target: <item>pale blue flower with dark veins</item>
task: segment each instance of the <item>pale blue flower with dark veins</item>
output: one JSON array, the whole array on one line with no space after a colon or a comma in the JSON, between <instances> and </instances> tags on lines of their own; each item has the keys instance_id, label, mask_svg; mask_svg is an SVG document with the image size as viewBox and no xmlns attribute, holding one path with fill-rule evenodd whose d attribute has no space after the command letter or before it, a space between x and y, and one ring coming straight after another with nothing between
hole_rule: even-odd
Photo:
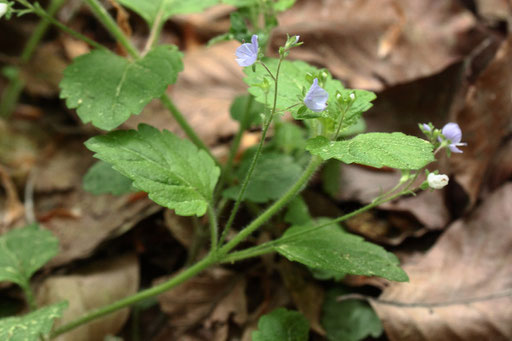
<instances>
[{"instance_id":1,"label":"pale blue flower with dark veins","mask_svg":"<svg viewBox=\"0 0 512 341\"><path fill-rule=\"evenodd\" d=\"M462 133L460 128L457 123L450 122L445 125L442 129L442 134L449 143L448 148L454 153L463 153L463 151L456 147L461 146L466 146L468 143L461 143ZM442 142L442 140L439 136L439 141Z\"/></svg>"},{"instance_id":2,"label":"pale blue flower with dark veins","mask_svg":"<svg viewBox=\"0 0 512 341\"><path fill-rule=\"evenodd\" d=\"M319 79L315 78L311 86L304 99L305 105L311 110L315 112L321 112L326 109L327 105L326 101L327 102L329 94L322 88L318 84L318 80Z\"/></svg>"},{"instance_id":3,"label":"pale blue flower with dark veins","mask_svg":"<svg viewBox=\"0 0 512 341\"><path fill-rule=\"evenodd\" d=\"M251 43L245 43L238 47L235 54L237 58L236 61L240 66L245 67L250 66L255 63L258 57L258 51L259 47L258 42L258 35L253 35L251 39Z\"/></svg>"}]
</instances>

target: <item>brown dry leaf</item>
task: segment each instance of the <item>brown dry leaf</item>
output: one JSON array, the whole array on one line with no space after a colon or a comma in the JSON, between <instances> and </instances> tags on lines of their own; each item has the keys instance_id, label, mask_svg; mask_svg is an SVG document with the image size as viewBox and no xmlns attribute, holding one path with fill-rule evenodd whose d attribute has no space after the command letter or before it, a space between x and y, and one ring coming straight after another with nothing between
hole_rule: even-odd
<instances>
[{"instance_id":1,"label":"brown dry leaf","mask_svg":"<svg viewBox=\"0 0 512 341\"><path fill-rule=\"evenodd\" d=\"M475 0L475 9L479 16L480 16L492 24L494 24L500 21L508 21L509 25L510 25L512 17L512 5L509 0Z\"/></svg>"},{"instance_id":2,"label":"brown dry leaf","mask_svg":"<svg viewBox=\"0 0 512 341\"><path fill-rule=\"evenodd\" d=\"M5 192L5 202L2 203L2 211L0 211L0 230L10 226L18 220L21 219L25 212L24 206L20 201L17 192L16 187L6 169L0 165L0 184Z\"/></svg>"},{"instance_id":3,"label":"brown dry leaf","mask_svg":"<svg viewBox=\"0 0 512 341\"><path fill-rule=\"evenodd\" d=\"M43 44L38 47L30 61L22 70L20 77L24 80L26 90L31 96L52 97L56 97L59 93L59 84L62 78L62 74L68 63L61 51L61 46L55 41Z\"/></svg>"},{"instance_id":4,"label":"brown dry leaf","mask_svg":"<svg viewBox=\"0 0 512 341\"><path fill-rule=\"evenodd\" d=\"M53 276L46 279L39 287L37 297L40 304L49 304L67 300L70 304L64 312L63 317L56 322L56 327L61 326L95 309L136 293L139 285L139 267L137 258L133 255L128 255L111 260L98 262L92 265L76 274L60 276ZM130 309L126 308L82 326L55 339L59 341L103 341L106 335L116 335L127 321Z\"/></svg>"},{"instance_id":5,"label":"brown dry leaf","mask_svg":"<svg viewBox=\"0 0 512 341\"><path fill-rule=\"evenodd\" d=\"M247 305L245 293L245 280L232 272L221 268L212 268L182 284L174 289L159 296L160 307L169 317L169 326L163 333L170 339L180 339L184 334L193 329L195 331L201 330L205 333L217 333L219 328L226 326L231 317L235 323L243 324L247 319ZM158 284L166 279L159 279Z\"/></svg>"},{"instance_id":6,"label":"brown dry leaf","mask_svg":"<svg viewBox=\"0 0 512 341\"><path fill-rule=\"evenodd\" d=\"M60 252L49 264L49 266L61 265L73 260L86 257L91 254L100 243L107 239L123 233L144 218L161 209L145 197L141 197L136 194L121 196L104 195L96 196L86 192L82 188L82 179L85 173L94 161L90 153L83 145L83 140L68 140L61 143L55 152L51 147L33 172L35 192L33 200L37 219L58 237L60 241Z\"/></svg>"},{"instance_id":7,"label":"brown dry leaf","mask_svg":"<svg viewBox=\"0 0 512 341\"><path fill-rule=\"evenodd\" d=\"M188 249L192 246L195 236L195 229L191 218L177 215L171 210L165 210L164 215L165 225L169 230L172 234L175 239L185 247Z\"/></svg>"},{"instance_id":8,"label":"brown dry leaf","mask_svg":"<svg viewBox=\"0 0 512 341\"><path fill-rule=\"evenodd\" d=\"M180 75L177 83L170 93L175 105L179 108L190 124L207 145L213 145L217 143L219 138L226 137L234 134L238 128L238 124L230 118L229 109L233 98L244 91L247 87L243 81L244 74L236 62L234 56L235 50L240 44L236 42L229 42L215 45L210 48L198 49L186 54L184 58L185 69ZM160 129L166 129L184 136L181 130L169 112L159 102L154 101L139 115L133 116L125 123L125 127L134 128L143 121Z\"/></svg>"},{"instance_id":9,"label":"brown dry leaf","mask_svg":"<svg viewBox=\"0 0 512 341\"><path fill-rule=\"evenodd\" d=\"M325 331L321 325L320 320L324 298L324 291L320 286L311 281L306 280L306 274L295 264L287 260L282 259L278 267L278 269L283 280L284 284L291 295L294 302L300 312L308 319L311 329L321 335L325 335Z\"/></svg>"},{"instance_id":10,"label":"brown dry leaf","mask_svg":"<svg viewBox=\"0 0 512 341\"><path fill-rule=\"evenodd\" d=\"M410 278L410 283L392 283L382 294L379 299L387 302L371 301L382 321L387 334L390 340L410 341L466 340L499 341L512 339L512 266L512 236L510 232L512 217L512 184L508 183L495 192L469 216L452 224L427 254L422 258L403 266Z\"/></svg>"},{"instance_id":11,"label":"brown dry leaf","mask_svg":"<svg viewBox=\"0 0 512 341\"><path fill-rule=\"evenodd\" d=\"M373 239L395 245L400 244L407 236L420 236L431 230L443 229L450 222L450 214L444 202L443 191L422 191L415 196L403 197L395 201L383 204L378 208L392 212L406 212L410 214L426 228L420 228L411 223L407 226L396 224L388 219L384 221L379 220L370 213L359 215L347 221L347 227ZM367 204L379 195L393 188L398 182L400 178L399 172L389 172L353 165L343 165L340 176L341 180L339 193L335 198L345 201L357 201Z\"/></svg>"},{"instance_id":12,"label":"brown dry leaf","mask_svg":"<svg viewBox=\"0 0 512 341\"><path fill-rule=\"evenodd\" d=\"M412 0L388 0L376 1L360 0L356 1L340 0L308 1L304 0L297 3L291 10L284 12L280 18L280 26L275 33L280 38L272 41L271 50L276 51L286 33L300 35L305 44L301 48L292 50L291 55L295 58L328 68L337 77L347 82L350 87L379 90L388 86L409 81L437 73L463 56L482 40L484 33L478 30L474 16L455 0L438 0L434 1ZM379 46L382 54L382 42L384 38L393 46L384 59L379 57ZM399 32L393 34L389 33L395 27L399 27Z\"/></svg>"},{"instance_id":13,"label":"brown dry leaf","mask_svg":"<svg viewBox=\"0 0 512 341\"><path fill-rule=\"evenodd\" d=\"M499 48L494 59L472 84L469 84L464 97L465 101L461 109L454 108L451 121L459 123L462 131L463 141L469 143L462 154L452 156L449 160L450 170L454 175L454 180L461 185L469 197L471 206L475 203L479 195L483 182L484 176L488 170L493 157L502 143L503 138L511 132L510 125L512 121L512 81L512 38L508 38Z\"/></svg>"},{"instance_id":14,"label":"brown dry leaf","mask_svg":"<svg viewBox=\"0 0 512 341\"><path fill-rule=\"evenodd\" d=\"M508 180L512 178L512 139L509 139L505 144L501 146L499 150L495 155L489 168L489 172L486 179L486 192L492 192Z\"/></svg>"}]
</instances>

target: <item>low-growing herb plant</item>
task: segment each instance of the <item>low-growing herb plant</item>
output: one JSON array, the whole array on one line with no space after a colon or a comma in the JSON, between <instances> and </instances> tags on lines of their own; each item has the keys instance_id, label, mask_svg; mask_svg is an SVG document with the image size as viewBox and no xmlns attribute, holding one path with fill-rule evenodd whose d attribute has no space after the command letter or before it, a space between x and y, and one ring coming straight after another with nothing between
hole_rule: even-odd
<instances>
[{"instance_id":1,"label":"low-growing herb plant","mask_svg":"<svg viewBox=\"0 0 512 341\"><path fill-rule=\"evenodd\" d=\"M60 95L69 109L76 109L81 120L108 132L90 139L84 144L100 161L90 169L84 180L84 187L92 193L121 195L136 190L146 192L154 202L183 216L207 216L210 241L207 255L165 282L87 314L49 333L54 319L60 317L67 304L37 307L30 285L30 277L58 252L58 240L43 228L33 225L11 231L0 238L0 280L16 283L23 289L31 312L23 317L12 317L0 320L1 340L36 340L42 335L58 336L88 322L169 290L213 266L241 261L269 253L278 253L291 261L299 262L322 276L339 278L347 274L378 276L394 281L408 281L407 274L401 269L397 258L383 248L344 230L340 224L349 218L404 195L412 195L420 190L439 189L447 185L448 176L425 170L438 152L461 153L461 132L457 123L448 123L440 130L429 124L418 124L426 139L399 133L364 133L363 113L371 108L376 95L369 91L346 88L325 69L320 69L301 61L287 60L290 51L307 43L292 34L278 50L276 58L267 57L265 53L271 31L277 24L276 14L293 5L294 0L223 0L239 8L231 16L231 30L210 42L237 39L241 44L233 53L237 63L244 68L248 94L234 99L230 115L239 122L239 130L233 140L227 160L224 164L215 158L166 93L167 86L176 82L178 74L183 69L182 54L176 46L157 44L163 23L173 15L200 11L220 1L162 0L118 0L123 5L140 15L151 28L145 48L139 52L98 0L85 0L90 9L128 55L123 57L53 19L52 15L63 2L54 0L49 11L26 0L0 1L0 18L32 13L92 46L92 51L75 59L64 72ZM334 219L311 217L300 193L327 160L330 165L353 163L377 168L386 167L400 170L402 175L395 187L375 198L370 204ZM301 313L279 309L262 317L253 336L253 340L307 340L309 327ZM159 99L188 136L183 139L168 131L142 124L135 130L115 130L132 115L137 115L153 99ZM240 248L241 243L265 225L281 218L292 226L275 239L252 247ZM244 131L261 126L261 136L257 146L245 152L239 164L234 162ZM235 226L235 218L244 202L254 209L255 216L247 226ZM328 305L328 311L343 311L347 306ZM294 122L283 119L284 113L290 113ZM274 126L272 139L267 141L270 126ZM378 324L369 333L380 333ZM374 316L370 310L366 314L374 321ZM37 39L28 46L33 50ZM228 218L218 219L219 214Z\"/></svg>"}]
</instances>

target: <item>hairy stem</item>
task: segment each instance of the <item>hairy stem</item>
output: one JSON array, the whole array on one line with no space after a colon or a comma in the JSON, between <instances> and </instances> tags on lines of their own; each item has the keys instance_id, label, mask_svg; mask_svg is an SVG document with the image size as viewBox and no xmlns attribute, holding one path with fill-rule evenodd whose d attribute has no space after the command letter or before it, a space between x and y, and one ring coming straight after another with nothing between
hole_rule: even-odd
<instances>
[{"instance_id":1,"label":"hairy stem","mask_svg":"<svg viewBox=\"0 0 512 341\"><path fill-rule=\"evenodd\" d=\"M410 193L409 187L415 179L413 179L404 189L399 192L387 197L385 196L379 200L375 200L371 203L356 210L322 224L314 226L307 230L301 231L282 238L265 243L251 248L225 255L221 259L221 263L230 263L248 258L254 257L269 253L274 251L274 247L287 241L289 241L301 236L312 233L327 226L345 221L355 216L378 206L386 202L394 200L402 195Z\"/></svg>"},{"instance_id":2,"label":"hairy stem","mask_svg":"<svg viewBox=\"0 0 512 341\"><path fill-rule=\"evenodd\" d=\"M217 197L223 189L225 183L230 179L231 174L235 157L239 148L244 131L248 128L248 119L251 108L255 98L251 95L249 95L239 126L239 128L232 142L229 153L228 158L222 172L221 177L217 186Z\"/></svg>"},{"instance_id":3,"label":"hairy stem","mask_svg":"<svg viewBox=\"0 0 512 341\"><path fill-rule=\"evenodd\" d=\"M231 212L220 239L219 244L222 245L231 227L234 220L239 209L244 196L248 185L262 150L268 130L275 114L276 110L278 90L278 84L280 68L282 63L283 58L280 58L277 68L276 73L274 80L274 99L272 109L270 114L264 124L261 138L259 143L255 154L252 160L239 192L233 208ZM263 62L262 65L266 67ZM265 105L266 108L266 102Z\"/></svg>"},{"instance_id":4,"label":"hairy stem","mask_svg":"<svg viewBox=\"0 0 512 341\"><path fill-rule=\"evenodd\" d=\"M278 200L268 208L258 217L243 229L231 240L219 249L219 257L221 259L231 250L255 231L269 219L278 212L296 196L305 186L309 180L323 162L321 158L313 156L304 172L295 184Z\"/></svg>"},{"instance_id":5,"label":"hairy stem","mask_svg":"<svg viewBox=\"0 0 512 341\"><path fill-rule=\"evenodd\" d=\"M160 99L161 103L167 108L173 117L180 126L190 140L199 148L207 152L209 156L213 159L217 166L222 167L216 157L214 157L210 150L196 133L194 129L190 126L188 122L181 112L177 108L174 103L166 93Z\"/></svg>"},{"instance_id":6,"label":"hairy stem","mask_svg":"<svg viewBox=\"0 0 512 341\"><path fill-rule=\"evenodd\" d=\"M132 57L136 59L139 58L139 52L119 27L116 22L99 2L98 0L85 0L92 10L96 17L105 27L111 34L128 53Z\"/></svg>"},{"instance_id":7,"label":"hairy stem","mask_svg":"<svg viewBox=\"0 0 512 341\"><path fill-rule=\"evenodd\" d=\"M30 311L33 311L37 309L37 305L33 291L30 285L30 281L28 281L21 286L23 290L26 301L28 303Z\"/></svg>"},{"instance_id":8,"label":"hairy stem","mask_svg":"<svg viewBox=\"0 0 512 341\"><path fill-rule=\"evenodd\" d=\"M217 218L215 212L215 210L212 205L209 205L207 212L208 212L209 221L210 227L211 245L211 249L212 251L217 249L218 231L218 227Z\"/></svg>"}]
</instances>

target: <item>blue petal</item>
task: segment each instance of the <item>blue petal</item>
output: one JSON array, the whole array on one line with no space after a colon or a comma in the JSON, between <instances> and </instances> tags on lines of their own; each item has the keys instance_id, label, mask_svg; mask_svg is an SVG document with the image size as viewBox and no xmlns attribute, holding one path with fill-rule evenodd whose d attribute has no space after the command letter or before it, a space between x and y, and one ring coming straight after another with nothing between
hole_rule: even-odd
<instances>
[{"instance_id":1,"label":"blue petal","mask_svg":"<svg viewBox=\"0 0 512 341\"><path fill-rule=\"evenodd\" d=\"M443 136L452 143L455 144L459 143L461 141L462 135L461 129L457 123L449 122L451 123L447 123L443 128L442 131Z\"/></svg>"},{"instance_id":2,"label":"blue petal","mask_svg":"<svg viewBox=\"0 0 512 341\"><path fill-rule=\"evenodd\" d=\"M304 102L307 107L311 110L316 112L320 112L326 109L327 105L326 103L328 99L328 93L322 88L318 84L318 80L319 79L315 78L308 92L305 97Z\"/></svg>"},{"instance_id":3,"label":"blue petal","mask_svg":"<svg viewBox=\"0 0 512 341\"><path fill-rule=\"evenodd\" d=\"M245 43L238 47L235 54L237 58L236 60L239 65L243 67L250 66L256 62L258 55L258 39L257 35L253 35L251 39L252 43Z\"/></svg>"}]
</instances>

